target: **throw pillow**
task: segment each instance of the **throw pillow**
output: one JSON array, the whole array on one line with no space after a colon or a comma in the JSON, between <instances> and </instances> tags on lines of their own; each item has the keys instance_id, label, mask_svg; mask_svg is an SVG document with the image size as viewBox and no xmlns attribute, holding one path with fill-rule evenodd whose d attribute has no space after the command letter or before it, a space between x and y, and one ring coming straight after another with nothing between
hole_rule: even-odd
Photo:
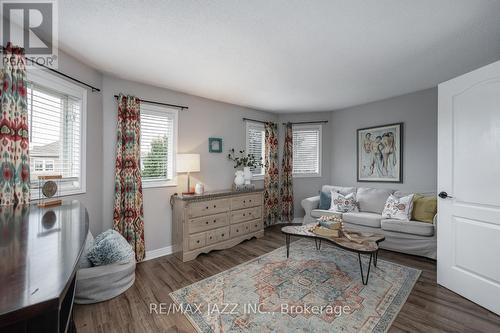
<instances>
[{"instance_id":1,"label":"throw pillow","mask_svg":"<svg viewBox=\"0 0 500 333\"><path fill-rule=\"evenodd\" d=\"M131 246L124 237L114 230L109 230L96 237L94 245L89 251L86 257L96 266L106 265L115 263L126 260L129 261L134 259L134 253Z\"/></svg>"},{"instance_id":2,"label":"throw pillow","mask_svg":"<svg viewBox=\"0 0 500 333\"><path fill-rule=\"evenodd\" d=\"M357 206L356 197L354 193L351 193L345 196L339 193L332 191L331 192L331 205L330 210L332 210L336 212L345 213L350 212L357 211Z\"/></svg>"},{"instance_id":3,"label":"throw pillow","mask_svg":"<svg viewBox=\"0 0 500 333\"><path fill-rule=\"evenodd\" d=\"M331 196L330 192L321 191L320 194L320 198L319 209L324 210L329 210L331 206Z\"/></svg>"},{"instance_id":4,"label":"throw pillow","mask_svg":"<svg viewBox=\"0 0 500 333\"><path fill-rule=\"evenodd\" d=\"M415 195L413 202L412 220L414 220L422 222L433 223L433 219L437 212L437 198L433 196L429 196Z\"/></svg>"},{"instance_id":5,"label":"throw pillow","mask_svg":"<svg viewBox=\"0 0 500 333\"><path fill-rule=\"evenodd\" d=\"M384 209L382 213L382 217L406 221L410 221L412 211L413 203L413 194L399 198L393 195L390 195L386 202Z\"/></svg>"}]
</instances>

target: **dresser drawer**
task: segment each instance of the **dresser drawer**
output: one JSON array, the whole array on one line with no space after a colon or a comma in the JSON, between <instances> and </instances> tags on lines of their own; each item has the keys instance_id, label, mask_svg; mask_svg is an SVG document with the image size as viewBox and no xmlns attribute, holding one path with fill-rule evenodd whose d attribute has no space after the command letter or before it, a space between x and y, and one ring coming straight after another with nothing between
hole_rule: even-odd
<instances>
[{"instance_id":1,"label":"dresser drawer","mask_svg":"<svg viewBox=\"0 0 500 333\"><path fill-rule=\"evenodd\" d=\"M244 230L246 229L245 227L246 223L239 223L241 224L233 225L231 226L230 231L231 238L235 238L245 234L248 233Z\"/></svg>"},{"instance_id":2,"label":"dresser drawer","mask_svg":"<svg viewBox=\"0 0 500 333\"><path fill-rule=\"evenodd\" d=\"M263 229L263 223L262 219L257 219L259 220L253 220L255 221L248 222L250 226L251 232L255 232Z\"/></svg>"},{"instance_id":3,"label":"dresser drawer","mask_svg":"<svg viewBox=\"0 0 500 333\"><path fill-rule=\"evenodd\" d=\"M189 205L188 210L188 217L190 218L216 214L224 212L229 211L230 203L230 199L218 199L216 200L209 200L200 202L196 202Z\"/></svg>"},{"instance_id":4,"label":"dresser drawer","mask_svg":"<svg viewBox=\"0 0 500 333\"><path fill-rule=\"evenodd\" d=\"M231 224L233 224L251 220L261 218L261 216L262 212L261 207L256 207L252 208L244 209L236 211L232 211L231 216Z\"/></svg>"},{"instance_id":5,"label":"dresser drawer","mask_svg":"<svg viewBox=\"0 0 500 333\"><path fill-rule=\"evenodd\" d=\"M190 219L188 223L189 227L189 233L195 233L212 229L224 226L229 224L228 219L228 213L220 213L222 214L211 215L193 219Z\"/></svg>"},{"instance_id":6,"label":"dresser drawer","mask_svg":"<svg viewBox=\"0 0 500 333\"><path fill-rule=\"evenodd\" d=\"M262 204L262 196L259 194L253 194L251 195L239 196L231 199L231 209L234 210L252 207L259 206Z\"/></svg>"},{"instance_id":7,"label":"dresser drawer","mask_svg":"<svg viewBox=\"0 0 500 333\"><path fill-rule=\"evenodd\" d=\"M190 251L191 250L192 250L203 247L206 245L206 233L204 232L199 234L189 236L188 241Z\"/></svg>"},{"instance_id":8,"label":"dresser drawer","mask_svg":"<svg viewBox=\"0 0 500 333\"><path fill-rule=\"evenodd\" d=\"M225 227L216 229L208 231L207 230L207 235L206 242L207 240L207 245L209 245L227 240L228 239L229 239L230 228L228 227Z\"/></svg>"}]
</instances>

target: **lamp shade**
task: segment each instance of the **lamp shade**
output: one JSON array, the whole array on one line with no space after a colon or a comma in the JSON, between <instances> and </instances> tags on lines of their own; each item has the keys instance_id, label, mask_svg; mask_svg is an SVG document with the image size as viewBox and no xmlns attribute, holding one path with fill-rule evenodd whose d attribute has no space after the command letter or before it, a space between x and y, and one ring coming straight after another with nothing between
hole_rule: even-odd
<instances>
[{"instance_id":1,"label":"lamp shade","mask_svg":"<svg viewBox=\"0 0 500 333\"><path fill-rule=\"evenodd\" d=\"M200 155L198 154L177 154L176 165L177 173L194 172L200 172Z\"/></svg>"}]
</instances>

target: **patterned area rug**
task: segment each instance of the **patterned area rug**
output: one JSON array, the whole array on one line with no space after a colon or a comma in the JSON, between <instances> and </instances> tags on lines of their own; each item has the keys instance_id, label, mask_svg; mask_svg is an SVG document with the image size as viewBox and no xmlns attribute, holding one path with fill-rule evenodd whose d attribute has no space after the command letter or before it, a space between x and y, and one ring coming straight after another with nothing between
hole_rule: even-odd
<instances>
[{"instance_id":1,"label":"patterned area rug","mask_svg":"<svg viewBox=\"0 0 500 333\"><path fill-rule=\"evenodd\" d=\"M290 244L290 258L286 259L285 246L267 254L171 293L170 296L199 332L386 332L402 307L420 274L419 270L385 261L379 259L376 268L372 266L368 285L362 285L357 254L339 249L324 242L320 251L315 250L314 241L303 239ZM364 257L363 264L365 275L368 259Z\"/></svg>"}]
</instances>

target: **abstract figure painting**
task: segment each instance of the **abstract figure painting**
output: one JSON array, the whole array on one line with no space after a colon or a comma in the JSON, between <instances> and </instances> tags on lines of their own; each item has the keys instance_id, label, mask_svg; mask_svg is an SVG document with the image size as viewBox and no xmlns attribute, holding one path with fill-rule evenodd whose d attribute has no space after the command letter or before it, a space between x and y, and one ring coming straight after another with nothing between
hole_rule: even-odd
<instances>
[{"instance_id":1,"label":"abstract figure painting","mask_svg":"<svg viewBox=\"0 0 500 333\"><path fill-rule=\"evenodd\" d=\"M402 164L403 152L403 123L393 124L369 128L357 129L357 178L358 182L387 182L400 183L403 181L402 174L403 162Z\"/></svg>"}]
</instances>

